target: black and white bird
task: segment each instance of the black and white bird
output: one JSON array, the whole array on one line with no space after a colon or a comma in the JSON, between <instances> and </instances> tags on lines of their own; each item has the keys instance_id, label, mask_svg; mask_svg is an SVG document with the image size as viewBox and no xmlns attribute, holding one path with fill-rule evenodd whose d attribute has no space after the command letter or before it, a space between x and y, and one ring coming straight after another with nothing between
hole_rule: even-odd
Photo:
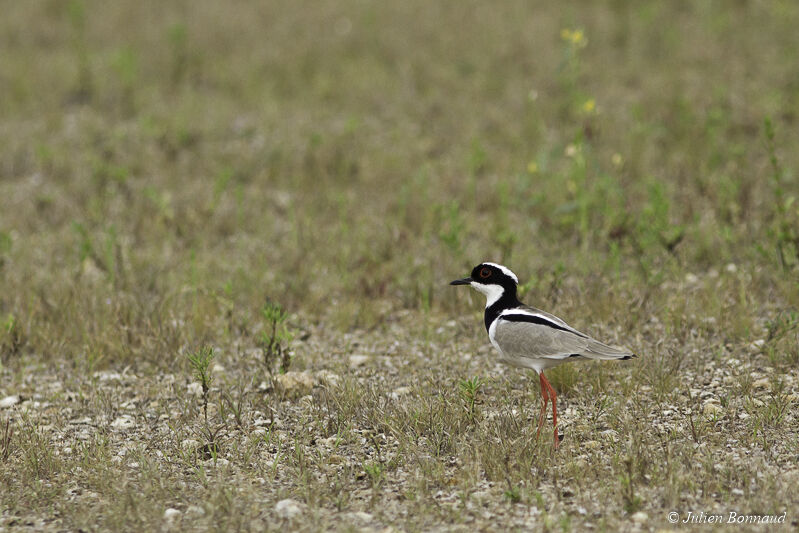
<instances>
[{"instance_id":1,"label":"black and white bird","mask_svg":"<svg viewBox=\"0 0 799 533\"><path fill-rule=\"evenodd\" d=\"M627 360L637 356L633 352L606 345L575 329L558 317L520 302L517 297L518 278L509 268L495 263L485 262L475 266L469 277L452 281L450 285L468 285L487 296L484 320L490 341L500 354L500 361L513 366L534 369L539 376L542 398L542 405L538 426L538 435L545 419L548 400L552 402L555 448L559 445L557 422L556 392L543 374L544 370L557 366L565 362L577 360Z\"/></svg>"}]
</instances>

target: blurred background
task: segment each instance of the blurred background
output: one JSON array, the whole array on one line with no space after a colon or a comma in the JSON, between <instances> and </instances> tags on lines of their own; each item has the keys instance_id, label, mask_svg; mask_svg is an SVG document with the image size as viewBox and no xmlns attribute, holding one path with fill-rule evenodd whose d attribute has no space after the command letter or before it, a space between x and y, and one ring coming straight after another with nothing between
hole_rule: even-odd
<instances>
[{"instance_id":1,"label":"blurred background","mask_svg":"<svg viewBox=\"0 0 799 533\"><path fill-rule=\"evenodd\" d=\"M655 314L675 335L689 335L697 316L718 319L699 328L728 342L747 343L753 331L799 306L796 119L799 108L799 4L791 1L612 2L377 2L358 0L313 2L115 2L3 0L0 7L0 303L3 359L17 352L103 358L103 364L142 361L158 366L181 346L202 341L223 343L249 335L248 325L268 297L305 320L344 330L378 327L401 309L438 317L480 312L476 298L446 285L482 260L502 261L521 275L527 302L586 321L594 319L632 332ZM746 274L721 286L696 282L738 271Z\"/></svg>"}]
</instances>

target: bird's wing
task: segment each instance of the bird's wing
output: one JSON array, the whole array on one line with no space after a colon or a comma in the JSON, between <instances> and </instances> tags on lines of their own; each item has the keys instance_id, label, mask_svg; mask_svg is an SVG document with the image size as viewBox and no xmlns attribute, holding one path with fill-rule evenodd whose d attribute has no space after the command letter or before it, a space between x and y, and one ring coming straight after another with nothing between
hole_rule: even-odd
<instances>
[{"instance_id":1,"label":"bird's wing","mask_svg":"<svg viewBox=\"0 0 799 533\"><path fill-rule=\"evenodd\" d=\"M506 310L499 316L494 332L494 339L506 356L521 358L546 359L564 359L570 357L582 357L590 359L628 359L635 355L631 352L611 347L575 330L556 317L532 308Z\"/></svg>"},{"instance_id":2,"label":"bird's wing","mask_svg":"<svg viewBox=\"0 0 799 533\"><path fill-rule=\"evenodd\" d=\"M581 337L589 338L589 336L569 326L565 321L554 315L531 306L523 305L506 311L507 314L515 314L532 315L537 316L544 320L557 329L569 331Z\"/></svg>"}]
</instances>

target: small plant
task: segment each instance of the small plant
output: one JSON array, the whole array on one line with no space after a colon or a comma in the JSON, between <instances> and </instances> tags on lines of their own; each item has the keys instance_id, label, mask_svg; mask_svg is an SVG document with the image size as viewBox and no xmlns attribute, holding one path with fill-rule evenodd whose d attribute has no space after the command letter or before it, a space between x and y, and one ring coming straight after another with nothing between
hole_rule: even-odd
<instances>
[{"instance_id":1,"label":"small plant","mask_svg":"<svg viewBox=\"0 0 799 533\"><path fill-rule=\"evenodd\" d=\"M623 506L626 512L630 514L634 513L640 509L642 504L641 498L635 494L633 464L633 459L629 457L624 460L625 469L625 473L619 476L619 480L621 485L621 493L623 501Z\"/></svg>"},{"instance_id":2,"label":"small plant","mask_svg":"<svg viewBox=\"0 0 799 533\"><path fill-rule=\"evenodd\" d=\"M568 513L563 513L560 518L560 524L561 531L565 532L572 531L571 521L571 517Z\"/></svg>"},{"instance_id":3,"label":"small plant","mask_svg":"<svg viewBox=\"0 0 799 533\"><path fill-rule=\"evenodd\" d=\"M73 220L72 228L78 239L78 260L81 264L88 258L94 259L95 253L91 238L87 229L82 223Z\"/></svg>"},{"instance_id":4,"label":"small plant","mask_svg":"<svg viewBox=\"0 0 799 533\"><path fill-rule=\"evenodd\" d=\"M688 417L689 427L693 441L699 445L703 435L703 426L701 425L697 426L694 420L693 414L690 409L687 415Z\"/></svg>"},{"instance_id":5,"label":"small plant","mask_svg":"<svg viewBox=\"0 0 799 533\"><path fill-rule=\"evenodd\" d=\"M485 381L479 377L476 376L470 379L463 379L458 382L459 393L465 405L466 410L470 420L473 420L475 415L475 410L476 398L480 388L484 385Z\"/></svg>"},{"instance_id":6,"label":"small plant","mask_svg":"<svg viewBox=\"0 0 799 533\"><path fill-rule=\"evenodd\" d=\"M243 417L244 409L244 392L240 390L237 401L229 392L223 392L222 397L229 413L233 415L236 425L240 429L244 429L244 423Z\"/></svg>"},{"instance_id":7,"label":"small plant","mask_svg":"<svg viewBox=\"0 0 799 533\"><path fill-rule=\"evenodd\" d=\"M23 418L20 427L23 433L15 440L22 456L22 461L25 474L39 478L50 478L62 470L63 464L54 447L50 445L49 437L46 431L29 419L26 414Z\"/></svg>"},{"instance_id":8,"label":"small plant","mask_svg":"<svg viewBox=\"0 0 799 533\"><path fill-rule=\"evenodd\" d=\"M87 264L91 264L98 270L104 273L112 285L116 285L119 280L118 276L120 265L121 248L116 227L112 224L105 231L105 241L97 243L97 239L93 239L89 231L83 223L73 221L72 228L77 237L78 258L81 268L85 270Z\"/></svg>"},{"instance_id":9,"label":"small plant","mask_svg":"<svg viewBox=\"0 0 799 533\"><path fill-rule=\"evenodd\" d=\"M514 485L509 487L504 493L504 497L511 503L519 503L521 500L521 492L519 487Z\"/></svg>"},{"instance_id":10,"label":"small plant","mask_svg":"<svg viewBox=\"0 0 799 533\"><path fill-rule=\"evenodd\" d=\"M371 485L373 489L379 488L382 483L385 469L384 465L379 462L375 462L364 465L364 470L368 477Z\"/></svg>"},{"instance_id":11,"label":"small plant","mask_svg":"<svg viewBox=\"0 0 799 533\"><path fill-rule=\"evenodd\" d=\"M202 387L203 407L204 417L207 424L208 419L207 415L208 395L209 390L212 379L209 369L211 363L215 356L213 348L209 346L204 346L197 351L186 356L195 372L195 377Z\"/></svg>"},{"instance_id":12,"label":"small plant","mask_svg":"<svg viewBox=\"0 0 799 533\"><path fill-rule=\"evenodd\" d=\"M773 214L774 220L768 234L774 239L778 259L783 270L788 270L799 262L799 206L796 196L786 193L783 187L783 179L784 171L776 155L775 138L774 128L770 118L765 118L764 125L767 151L772 169L772 175L775 210Z\"/></svg>"},{"instance_id":13,"label":"small plant","mask_svg":"<svg viewBox=\"0 0 799 533\"><path fill-rule=\"evenodd\" d=\"M93 78L90 65L88 48L87 44L86 17L86 12L84 3L78 0L74 0L68 3L68 12L70 24L72 31L72 47L75 59L78 69L78 77L74 93L75 100L79 102L85 102L90 100L93 92Z\"/></svg>"},{"instance_id":14,"label":"small plant","mask_svg":"<svg viewBox=\"0 0 799 533\"><path fill-rule=\"evenodd\" d=\"M112 63L113 68L121 85L120 90L120 102L122 111L131 116L135 111L135 88L139 75L139 56L135 49L131 47L122 47L117 52Z\"/></svg>"},{"instance_id":15,"label":"small plant","mask_svg":"<svg viewBox=\"0 0 799 533\"><path fill-rule=\"evenodd\" d=\"M224 427L225 426L220 426L213 430L209 427L206 427L202 436L206 442L199 449L201 456L204 460L213 460L215 465L220 453L220 434Z\"/></svg>"},{"instance_id":16,"label":"small plant","mask_svg":"<svg viewBox=\"0 0 799 533\"><path fill-rule=\"evenodd\" d=\"M575 367L575 365L563 365L550 371L549 380L558 392L566 392L574 390L574 389L578 382L579 372Z\"/></svg>"},{"instance_id":17,"label":"small plant","mask_svg":"<svg viewBox=\"0 0 799 533\"><path fill-rule=\"evenodd\" d=\"M775 318L767 322L766 326L768 333L767 342L774 342L778 341L795 329L799 328L799 314L795 311L788 312L782 312Z\"/></svg>"},{"instance_id":18,"label":"small plant","mask_svg":"<svg viewBox=\"0 0 799 533\"><path fill-rule=\"evenodd\" d=\"M215 212L225 192L228 188L234 176L234 172L232 168L228 167L222 170L218 175L214 183L212 199L208 209L211 212Z\"/></svg>"},{"instance_id":19,"label":"small plant","mask_svg":"<svg viewBox=\"0 0 799 533\"><path fill-rule=\"evenodd\" d=\"M468 159L468 165L471 175L474 176L480 175L486 168L488 160L488 154L484 146L476 137L472 142L471 150Z\"/></svg>"},{"instance_id":20,"label":"small plant","mask_svg":"<svg viewBox=\"0 0 799 533\"><path fill-rule=\"evenodd\" d=\"M184 79L187 71L189 55L188 38L187 26L183 23L178 23L169 27L167 35L171 51L171 81L175 86Z\"/></svg>"},{"instance_id":21,"label":"small plant","mask_svg":"<svg viewBox=\"0 0 799 533\"><path fill-rule=\"evenodd\" d=\"M100 363L104 358L103 352L93 349L89 350L85 353L85 363L88 375L93 375L95 371Z\"/></svg>"},{"instance_id":22,"label":"small plant","mask_svg":"<svg viewBox=\"0 0 799 533\"><path fill-rule=\"evenodd\" d=\"M284 374L289 368L291 360L291 353L288 346L294 336L285 323L289 314L278 304L268 301L261 310L262 317L266 323L259 340L263 352L265 368L270 375L275 374L275 365L278 365L277 371Z\"/></svg>"},{"instance_id":23,"label":"small plant","mask_svg":"<svg viewBox=\"0 0 799 533\"><path fill-rule=\"evenodd\" d=\"M535 491L533 494L536 502L536 506L540 511L545 512L547 508L545 500L543 494L539 491Z\"/></svg>"},{"instance_id":24,"label":"small plant","mask_svg":"<svg viewBox=\"0 0 799 533\"><path fill-rule=\"evenodd\" d=\"M4 231L0 231L0 270L5 265L11 250L13 242L10 233Z\"/></svg>"},{"instance_id":25,"label":"small plant","mask_svg":"<svg viewBox=\"0 0 799 533\"><path fill-rule=\"evenodd\" d=\"M501 182L498 187L499 207L495 214L495 223L494 232L496 236L496 241L500 249L500 256L503 262L510 261L513 250L518 240L518 236L514 227L509 218L514 198L506 182Z\"/></svg>"},{"instance_id":26,"label":"small plant","mask_svg":"<svg viewBox=\"0 0 799 533\"><path fill-rule=\"evenodd\" d=\"M773 427L779 427L784 421L786 414L790 411L791 397L785 390L785 383L781 380L777 380L773 385L771 389L771 393L768 401L763 408L763 419L766 425Z\"/></svg>"},{"instance_id":27,"label":"small plant","mask_svg":"<svg viewBox=\"0 0 799 533\"><path fill-rule=\"evenodd\" d=\"M795 311L789 311L785 312L780 312L777 317L767 323L766 326L768 333L765 346L763 350L773 364L793 368L799 361L799 325L799 314Z\"/></svg>"},{"instance_id":28,"label":"small plant","mask_svg":"<svg viewBox=\"0 0 799 533\"><path fill-rule=\"evenodd\" d=\"M648 201L643 208L641 221L638 228L637 243L642 252L660 247L669 253L673 255L677 246L681 243L685 236L686 228L682 225L672 224L670 219L671 203L664 184L656 180L649 185L648 196Z\"/></svg>"},{"instance_id":29,"label":"small plant","mask_svg":"<svg viewBox=\"0 0 799 533\"><path fill-rule=\"evenodd\" d=\"M552 269L549 275L551 277L548 289L547 299L556 302L562 290L563 285L566 278L566 269L564 263L559 261L555 265Z\"/></svg>"},{"instance_id":30,"label":"small plant","mask_svg":"<svg viewBox=\"0 0 799 533\"><path fill-rule=\"evenodd\" d=\"M6 462L10 457L12 450L13 427L10 426L10 420L6 419L5 424L0 424L0 429L2 430L0 433L0 462Z\"/></svg>"},{"instance_id":31,"label":"small plant","mask_svg":"<svg viewBox=\"0 0 799 533\"><path fill-rule=\"evenodd\" d=\"M561 81L570 95L570 100L576 104L585 100L578 90L578 83L581 71L581 60L580 55L582 50L587 46L588 42L584 30L579 28L563 28L560 33L560 37L565 44L563 52L563 61L560 69Z\"/></svg>"},{"instance_id":32,"label":"small plant","mask_svg":"<svg viewBox=\"0 0 799 533\"><path fill-rule=\"evenodd\" d=\"M689 389L687 393L690 403L694 406L687 410L688 425L693 441L697 444L699 444L703 437L704 429L704 425L697 425L694 420L693 413L699 406L695 401Z\"/></svg>"},{"instance_id":33,"label":"small plant","mask_svg":"<svg viewBox=\"0 0 799 533\"><path fill-rule=\"evenodd\" d=\"M25 343L19 322L13 313L9 313L0 323L0 357L5 353L16 354L19 352L19 348Z\"/></svg>"},{"instance_id":34,"label":"small plant","mask_svg":"<svg viewBox=\"0 0 799 533\"><path fill-rule=\"evenodd\" d=\"M444 243L452 254L456 256L460 256L463 249L463 237L465 226L465 222L460 210L460 206L456 199L447 204L441 204L437 206L437 215L439 227L438 236L440 240Z\"/></svg>"}]
</instances>

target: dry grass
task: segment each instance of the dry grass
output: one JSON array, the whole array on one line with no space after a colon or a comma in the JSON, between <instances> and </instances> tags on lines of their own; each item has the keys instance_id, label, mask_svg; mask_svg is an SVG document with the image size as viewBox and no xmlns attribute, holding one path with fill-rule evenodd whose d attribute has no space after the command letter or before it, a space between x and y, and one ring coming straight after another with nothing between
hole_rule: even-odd
<instances>
[{"instance_id":1,"label":"dry grass","mask_svg":"<svg viewBox=\"0 0 799 533\"><path fill-rule=\"evenodd\" d=\"M195 2L90 3L72 2L4 2L0 22L0 244L0 402L0 528L119 530L196 529L603 530L668 528L667 513L787 514L786 527L799 526L797 407L799 391L799 154L799 89L791 60L799 46L795 3L531 4L322 2L315 5ZM481 260L503 261L522 276L526 302L550 310L603 340L628 345L642 356L628 364L570 365L553 370L566 438L557 452L534 432L539 403L536 377L497 364L482 327L480 298L446 285ZM196 372L187 356L213 346L210 374ZM290 315L274 329L263 307L277 301ZM285 347L293 354L289 374L279 374Z\"/></svg>"}]
</instances>

